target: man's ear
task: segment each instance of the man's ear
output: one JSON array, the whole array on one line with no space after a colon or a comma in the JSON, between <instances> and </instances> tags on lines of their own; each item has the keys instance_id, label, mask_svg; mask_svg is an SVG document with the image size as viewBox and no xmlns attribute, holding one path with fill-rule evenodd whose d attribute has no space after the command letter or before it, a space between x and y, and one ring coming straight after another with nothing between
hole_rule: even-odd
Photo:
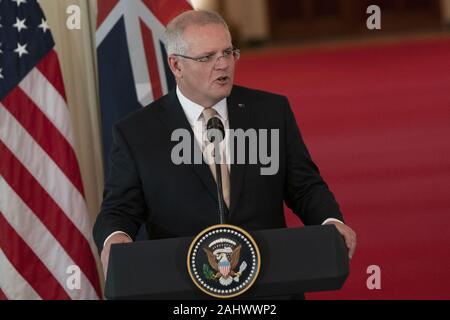
<instances>
[{"instance_id":1,"label":"man's ear","mask_svg":"<svg viewBox=\"0 0 450 320\"><path fill-rule=\"evenodd\" d=\"M170 68L172 72L176 78L182 78L182 75L181 66L178 58L172 55L171 55L169 56L168 57L168 63Z\"/></svg>"}]
</instances>

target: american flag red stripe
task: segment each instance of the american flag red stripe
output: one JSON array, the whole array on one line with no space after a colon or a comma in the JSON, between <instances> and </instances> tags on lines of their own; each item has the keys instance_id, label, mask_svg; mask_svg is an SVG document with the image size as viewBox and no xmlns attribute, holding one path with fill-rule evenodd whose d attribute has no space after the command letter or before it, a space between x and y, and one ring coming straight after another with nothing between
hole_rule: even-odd
<instances>
[{"instance_id":1,"label":"american flag red stripe","mask_svg":"<svg viewBox=\"0 0 450 320\"><path fill-rule=\"evenodd\" d=\"M1 289L0 287L0 300L7 300L7 297L6 296Z\"/></svg>"},{"instance_id":2,"label":"american flag red stripe","mask_svg":"<svg viewBox=\"0 0 450 320\"><path fill-rule=\"evenodd\" d=\"M63 80L51 33L42 26L45 20L38 3L34 0L13 4L0 0L0 17L5 37L2 37L0 97L0 291L0 298L15 299L97 299L102 297L92 237L92 226L89 220L79 166L75 152L69 112L66 101ZM27 27L20 29L13 26L17 18L25 22ZM79 272L70 271L73 266L78 267ZM20 46L22 51L13 49Z\"/></svg>"},{"instance_id":3,"label":"american flag red stripe","mask_svg":"<svg viewBox=\"0 0 450 320\"><path fill-rule=\"evenodd\" d=\"M0 167L0 174L6 183L14 190L15 194L25 202L27 206L46 228L46 232L51 233L55 240L59 242L70 257L67 261L79 266L81 270L89 280L89 283L84 285L93 286L96 292L97 297L101 297L101 291L99 285L99 280L92 250L85 235L81 234L79 228L68 218L67 214L56 204L54 200L42 186L42 182L35 178L15 155L5 145L1 140L0 143L0 153L2 160ZM24 275L29 271L36 272L44 272L43 269L36 269L36 259L28 260L32 256L28 255L22 258L22 253L27 253L27 250L14 251L15 255L21 258L20 261L27 261L26 265L20 267L17 271L28 280ZM14 133L15 137L23 139L23 144L31 143L38 144L38 142ZM65 295L47 295L45 291L41 294L39 290L38 292L43 299L50 297L57 298L67 297ZM35 117L30 113L30 119L41 121L43 116L38 109L37 112L40 115ZM61 196L71 198L70 193ZM3 112L2 120L8 119ZM72 193L80 191L73 187ZM68 160L61 157L58 162ZM86 235L90 233L90 230L85 230ZM62 257L55 256L56 261ZM23 212L12 212L15 214L20 214ZM11 262L12 253L8 257ZM29 229L33 228L32 222ZM6 246L3 242L1 247ZM52 147L57 149L58 145ZM81 212L74 212L77 214L83 213ZM4 139L6 140L11 139L11 137ZM4 107L0 107L6 112ZM23 130L27 131L24 126ZM30 248L27 249L32 252Z\"/></svg>"},{"instance_id":4,"label":"american flag red stripe","mask_svg":"<svg viewBox=\"0 0 450 320\"><path fill-rule=\"evenodd\" d=\"M16 269L26 280L40 296L43 299L69 299L69 297L61 285L38 257L15 231L4 217L3 213L0 210L0 229L3 236L0 239L0 247L10 262Z\"/></svg>"},{"instance_id":5,"label":"american flag red stripe","mask_svg":"<svg viewBox=\"0 0 450 320\"><path fill-rule=\"evenodd\" d=\"M78 165L75 153L72 147L65 139L59 131L24 92L19 87L15 87L10 93L2 102L6 108L20 123L49 155L70 180L83 196L84 192Z\"/></svg>"},{"instance_id":6,"label":"american flag red stripe","mask_svg":"<svg viewBox=\"0 0 450 320\"><path fill-rule=\"evenodd\" d=\"M48 80L54 87L65 101L67 101L62 77L62 73L60 67L58 58L55 50L51 50L36 66L36 67Z\"/></svg>"},{"instance_id":7,"label":"american flag red stripe","mask_svg":"<svg viewBox=\"0 0 450 320\"><path fill-rule=\"evenodd\" d=\"M40 220L55 238L64 248L75 264L79 266L82 270L87 270L86 275L90 282L95 285L98 295L101 296L101 292L98 283L98 276L96 270L88 266L95 265L94 256L83 254L90 251L89 244L86 239L55 202L42 187L39 183L5 145L0 140L0 154L4 155L0 167L0 174L14 191L27 205ZM63 232L65 230L71 230L71 233Z\"/></svg>"}]
</instances>

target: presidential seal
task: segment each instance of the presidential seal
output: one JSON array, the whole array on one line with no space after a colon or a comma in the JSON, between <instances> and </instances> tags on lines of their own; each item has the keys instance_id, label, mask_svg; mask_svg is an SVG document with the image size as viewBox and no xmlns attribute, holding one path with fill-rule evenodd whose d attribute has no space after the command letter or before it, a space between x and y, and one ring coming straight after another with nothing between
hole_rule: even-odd
<instances>
[{"instance_id":1,"label":"presidential seal","mask_svg":"<svg viewBox=\"0 0 450 320\"><path fill-rule=\"evenodd\" d=\"M208 295L218 298L232 298L240 295L249 289L254 283L259 273L260 267L260 255L259 250L255 241L247 232L236 226L224 224L209 227L198 234L191 244L188 252L187 261L188 272L192 280L197 287Z\"/></svg>"}]
</instances>

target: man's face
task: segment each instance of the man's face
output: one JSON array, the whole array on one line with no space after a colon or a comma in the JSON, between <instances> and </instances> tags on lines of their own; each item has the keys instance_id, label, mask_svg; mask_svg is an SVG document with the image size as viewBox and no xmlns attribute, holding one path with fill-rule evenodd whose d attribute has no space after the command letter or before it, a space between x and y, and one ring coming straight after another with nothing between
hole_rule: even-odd
<instances>
[{"instance_id":1,"label":"man's face","mask_svg":"<svg viewBox=\"0 0 450 320\"><path fill-rule=\"evenodd\" d=\"M231 91L234 79L235 61L232 55L227 58L222 57L224 51L232 48L231 38L229 33L221 24L211 24L203 26L190 26L186 28L183 34L183 38L187 46L185 55L190 57L197 58L212 55L209 62L200 62L180 57L176 57L175 66L177 70L174 71L180 89L185 96L191 100L205 107L210 107L229 95Z\"/></svg>"}]
</instances>

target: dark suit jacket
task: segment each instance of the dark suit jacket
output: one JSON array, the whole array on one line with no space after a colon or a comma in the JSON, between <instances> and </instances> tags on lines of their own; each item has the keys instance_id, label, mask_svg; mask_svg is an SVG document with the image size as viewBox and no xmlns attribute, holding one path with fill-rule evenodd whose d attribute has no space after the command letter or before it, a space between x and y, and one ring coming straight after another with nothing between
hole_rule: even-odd
<instances>
[{"instance_id":1,"label":"dark suit jacket","mask_svg":"<svg viewBox=\"0 0 450 320\"><path fill-rule=\"evenodd\" d=\"M94 238L100 251L107 236L115 231L122 230L134 238L142 222L146 224L150 239L195 235L203 229L219 222L215 182L207 163L174 165L171 160L171 150L179 142L170 140L173 129L184 128L191 132L193 147L198 148L191 128L174 90L146 107L132 114L115 125L113 132L114 140L110 160L110 170L106 180L103 203L94 228ZM283 209L283 201L297 214L305 225L321 224L327 218L343 219L338 205L312 160L303 141L286 97L241 87L235 85L227 101L230 129L279 129L280 138L279 157L279 169L276 175L260 175L261 164L231 164L231 192L229 223L251 230L286 227Z\"/></svg>"}]
</instances>

